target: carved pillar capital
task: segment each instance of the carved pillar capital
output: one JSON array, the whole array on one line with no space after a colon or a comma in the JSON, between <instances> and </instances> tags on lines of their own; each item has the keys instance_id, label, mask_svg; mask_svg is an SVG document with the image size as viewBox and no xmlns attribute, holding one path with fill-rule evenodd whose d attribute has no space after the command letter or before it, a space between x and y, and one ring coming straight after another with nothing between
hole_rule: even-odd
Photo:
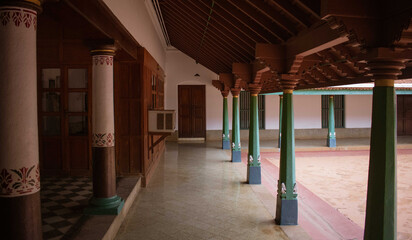
<instances>
[{"instance_id":1,"label":"carved pillar capital","mask_svg":"<svg viewBox=\"0 0 412 240\"><path fill-rule=\"evenodd\" d=\"M232 88L231 91L232 96L234 97L238 97L240 93L241 89L239 88Z\"/></svg>"},{"instance_id":2,"label":"carved pillar capital","mask_svg":"<svg viewBox=\"0 0 412 240\"><path fill-rule=\"evenodd\" d=\"M260 92L262 88L262 86L258 85L249 85L248 89L250 93L253 97L253 95L258 95Z\"/></svg>"},{"instance_id":3,"label":"carved pillar capital","mask_svg":"<svg viewBox=\"0 0 412 240\"><path fill-rule=\"evenodd\" d=\"M223 90L225 91L221 91L221 95L225 98L227 98L229 94L229 90Z\"/></svg>"},{"instance_id":4,"label":"carved pillar capital","mask_svg":"<svg viewBox=\"0 0 412 240\"><path fill-rule=\"evenodd\" d=\"M398 75L402 74L401 70L405 67L404 60L400 59L391 59L380 58L376 59L368 60L367 67L369 70L369 74L371 74L376 86L394 86L394 80L396 80Z\"/></svg>"}]
</instances>

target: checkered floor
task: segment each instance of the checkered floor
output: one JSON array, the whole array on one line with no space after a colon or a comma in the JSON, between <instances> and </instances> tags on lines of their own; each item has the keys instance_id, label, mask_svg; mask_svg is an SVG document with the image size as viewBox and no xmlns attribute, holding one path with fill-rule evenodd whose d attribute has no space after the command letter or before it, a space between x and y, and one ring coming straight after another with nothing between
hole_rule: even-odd
<instances>
[{"instance_id":1,"label":"checkered floor","mask_svg":"<svg viewBox=\"0 0 412 240\"><path fill-rule=\"evenodd\" d=\"M92 194L92 182L91 178L77 177L68 177L66 178L43 178L41 181L41 206L43 230L43 238L52 240L59 239L70 239L70 235L78 228L84 217L82 212Z\"/></svg>"}]
</instances>

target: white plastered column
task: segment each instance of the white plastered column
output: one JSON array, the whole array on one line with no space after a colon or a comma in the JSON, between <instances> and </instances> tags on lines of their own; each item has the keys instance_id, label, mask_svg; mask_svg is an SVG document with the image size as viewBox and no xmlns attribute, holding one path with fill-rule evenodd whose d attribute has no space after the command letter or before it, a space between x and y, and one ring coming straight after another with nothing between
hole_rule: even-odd
<instances>
[{"instance_id":1,"label":"white plastered column","mask_svg":"<svg viewBox=\"0 0 412 240\"><path fill-rule=\"evenodd\" d=\"M37 12L28 8L11 6L0 6L0 120L0 197L16 197L37 193L40 189L39 155L38 134L37 101L36 44Z\"/></svg>"}]
</instances>

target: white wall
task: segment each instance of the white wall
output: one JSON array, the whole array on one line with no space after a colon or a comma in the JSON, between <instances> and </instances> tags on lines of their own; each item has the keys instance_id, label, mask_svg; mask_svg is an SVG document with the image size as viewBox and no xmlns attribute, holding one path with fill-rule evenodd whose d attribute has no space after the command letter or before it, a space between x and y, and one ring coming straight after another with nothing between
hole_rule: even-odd
<instances>
[{"instance_id":1,"label":"white wall","mask_svg":"<svg viewBox=\"0 0 412 240\"><path fill-rule=\"evenodd\" d=\"M222 129L223 98L220 92L216 88L212 86L212 80L218 79L218 75L199 64L196 64L194 59L191 58L185 54L177 50L168 50L166 54L167 58L165 72L166 76L165 87L165 109L172 109L176 110L176 118L178 115L178 85L205 85L206 96L206 130L215 130ZM231 113L232 97L228 96L229 114L229 120L231 126ZM201 77L194 77L197 72ZM178 126L178 119L176 119L176 126Z\"/></svg>"},{"instance_id":2,"label":"white wall","mask_svg":"<svg viewBox=\"0 0 412 240\"><path fill-rule=\"evenodd\" d=\"M371 128L372 108L372 95L345 95L345 128Z\"/></svg>"},{"instance_id":3,"label":"white wall","mask_svg":"<svg viewBox=\"0 0 412 240\"><path fill-rule=\"evenodd\" d=\"M120 21L137 41L141 46L145 47L147 51L151 54L160 66L165 70L166 60L166 53L153 24L153 23L146 7L146 3L145 2L150 0L103 0L106 5L107 5Z\"/></svg>"},{"instance_id":4,"label":"white wall","mask_svg":"<svg viewBox=\"0 0 412 240\"><path fill-rule=\"evenodd\" d=\"M279 127L279 96L277 95L266 95L265 98L265 129L278 129Z\"/></svg>"},{"instance_id":5,"label":"white wall","mask_svg":"<svg viewBox=\"0 0 412 240\"><path fill-rule=\"evenodd\" d=\"M309 129L320 128L322 127L321 122L321 96L317 95L294 95L294 124L295 129Z\"/></svg>"}]
</instances>

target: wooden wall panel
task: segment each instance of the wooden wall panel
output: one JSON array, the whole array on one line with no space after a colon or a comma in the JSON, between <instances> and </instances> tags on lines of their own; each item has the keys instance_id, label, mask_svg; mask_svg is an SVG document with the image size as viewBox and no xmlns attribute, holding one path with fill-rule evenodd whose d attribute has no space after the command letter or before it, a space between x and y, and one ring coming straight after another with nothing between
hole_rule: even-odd
<instances>
[{"instance_id":1,"label":"wooden wall panel","mask_svg":"<svg viewBox=\"0 0 412 240\"><path fill-rule=\"evenodd\" d=\"M140 65L135 62L129 62L115 61L114 71L115 81L115 128L117 141L116 142L116 154L117 174L121 176L142 174L141 139L141 116L140 81Z\"/></svg>"}]
</instances>

